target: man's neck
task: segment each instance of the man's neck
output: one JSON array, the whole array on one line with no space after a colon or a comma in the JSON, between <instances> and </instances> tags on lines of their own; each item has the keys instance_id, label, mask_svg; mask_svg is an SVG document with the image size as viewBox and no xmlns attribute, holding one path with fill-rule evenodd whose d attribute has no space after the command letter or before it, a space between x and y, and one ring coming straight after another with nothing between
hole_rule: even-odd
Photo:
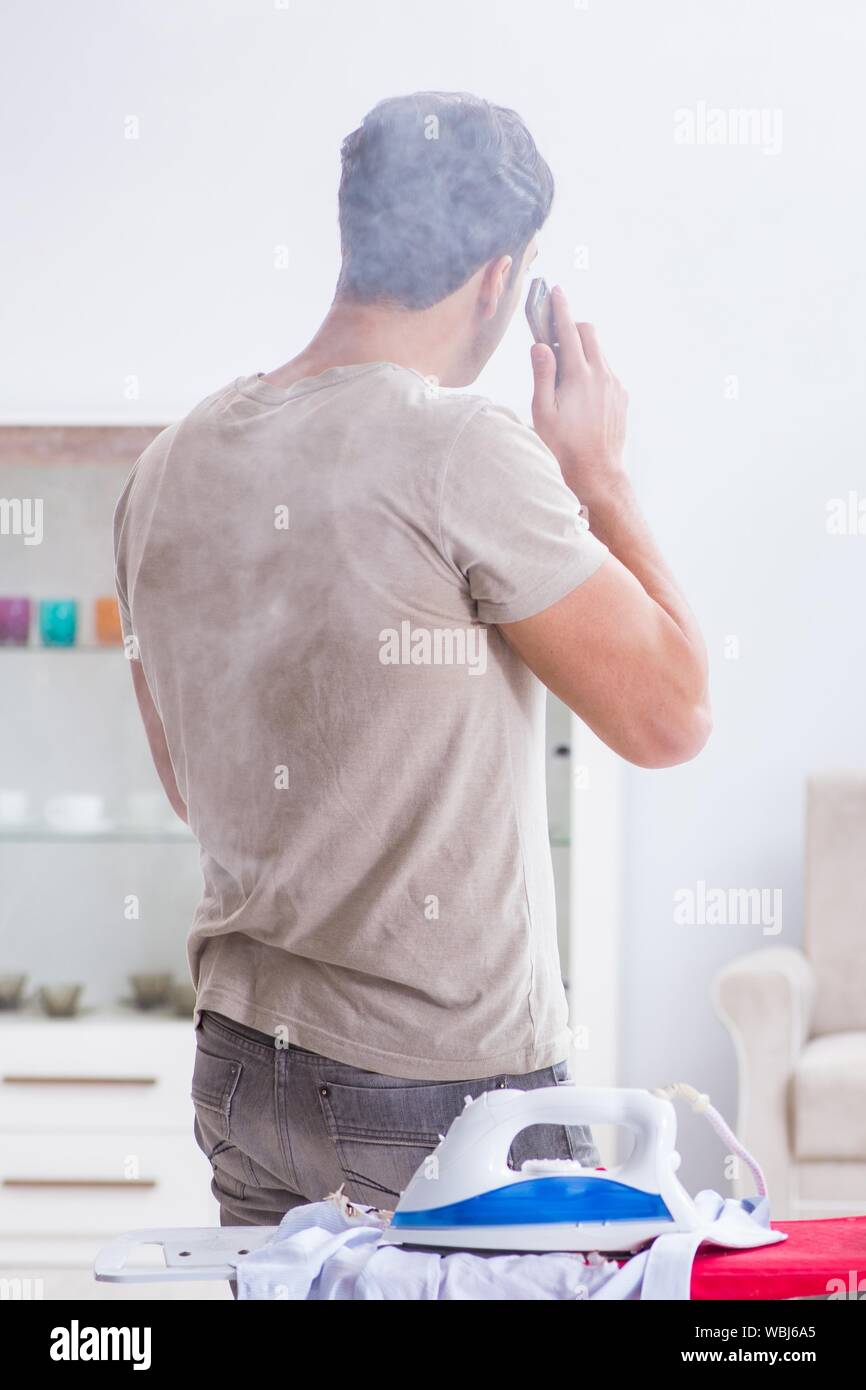
<instances>
[{"instance_id":1,"label":"man's neck","mask_svg":"<svg viewBox=\"0 0 866 1390\"><path fill-rule=\"evenodd\" d=\"M358 304L339 299L334 303L311 341L297 356L265 376L265 380L279 387L288 387L295 381L317 375L329 368L382 361L413 369L445 386L457 378L456 331L456 307L446 301L424 310L405 310Z\"/></svg>"}]
</instances>

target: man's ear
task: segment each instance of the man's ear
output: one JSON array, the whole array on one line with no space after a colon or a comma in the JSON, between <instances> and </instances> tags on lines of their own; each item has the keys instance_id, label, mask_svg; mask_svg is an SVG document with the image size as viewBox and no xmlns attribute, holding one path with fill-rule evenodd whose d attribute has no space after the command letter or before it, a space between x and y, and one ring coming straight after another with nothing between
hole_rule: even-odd
<instances>
[{"instance_id":1,"label":"man's ear","mask_svg":"<svg viewBox=\"0 0 866 1390\"><path fill-rule=\"evenodd\" d=\"M501 300L507 289L513 258L507 254L488 263L484 270L480 286L479 307L482 318L489 319L495 316Z\"/></svg>"}]
</instances>

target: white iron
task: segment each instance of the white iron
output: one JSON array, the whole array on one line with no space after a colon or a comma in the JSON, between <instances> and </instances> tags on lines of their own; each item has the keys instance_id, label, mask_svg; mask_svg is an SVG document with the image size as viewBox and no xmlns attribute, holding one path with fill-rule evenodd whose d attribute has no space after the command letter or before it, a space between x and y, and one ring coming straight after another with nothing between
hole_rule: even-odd
<instances>
[{"instance_id":1,"label":"white iron","mask_svg":"<svg viewBox=\"0 0 866 1390\"><path fill-rule=\"evenodd\" d=\"M694 1203L675 1175L681 1160L675 1148L676 1114L670 1100L645 1090L580 1087L567 1083L533 1090L494 1089L467 1103L435 1150L424 1161L402 1195L382 1240L397 1244L520 1251L632 1251L663 1233L693 1230L701 1223ZM527 1126L543 1124L571 1125L594 1124L623 1125L633 1132L636 1144L626 1163L615 1169L589 1168L569 1160L529 1160L519 1169L508 1167L508 1154L515 1136Z\"/></svg>"}]
</instances>

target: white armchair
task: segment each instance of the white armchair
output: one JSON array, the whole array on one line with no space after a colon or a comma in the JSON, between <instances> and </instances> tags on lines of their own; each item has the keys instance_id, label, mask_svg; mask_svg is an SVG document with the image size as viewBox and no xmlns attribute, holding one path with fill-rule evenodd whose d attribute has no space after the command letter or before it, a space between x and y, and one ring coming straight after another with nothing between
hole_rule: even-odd
<instances>
[{"instance_id":1,"label":"white armchair","mask_svg":"<svg viewBox=\"0 0 866 1390\"><path fill-rule=\"evenodd\" d=\"M738 1134L764 1167L777 1220L866 1213L866 774L812 777L807 788L805 923L804 948L768 947L738 958L722 969L714 980L714 1002L733 1039L738 1063ZM742 1196L748 1188L744 1174L735 1191Z\"/></svg>"}]
</instances>

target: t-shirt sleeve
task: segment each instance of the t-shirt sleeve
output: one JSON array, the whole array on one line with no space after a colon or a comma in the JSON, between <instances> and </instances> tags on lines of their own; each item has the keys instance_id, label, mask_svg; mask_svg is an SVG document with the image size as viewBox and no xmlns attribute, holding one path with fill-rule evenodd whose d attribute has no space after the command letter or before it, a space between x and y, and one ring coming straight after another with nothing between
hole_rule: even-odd
<instances>
[{"instance_id":1,"label":"t-shirt sleeve","mask_svg":"<svg viewBox=\"0 0 866 1390\"><path fill-rule=\"evenodd\" d=\"M538 436L510 410L484 402L463 427L451 451L443 477L440 507L440 542L445 556L467 581L481 621L491 624L523 620L544 610L572 591L600 567L609 550L592 532L577 498L564 481L556 458Z\"/></svg>"}]
</instances>

